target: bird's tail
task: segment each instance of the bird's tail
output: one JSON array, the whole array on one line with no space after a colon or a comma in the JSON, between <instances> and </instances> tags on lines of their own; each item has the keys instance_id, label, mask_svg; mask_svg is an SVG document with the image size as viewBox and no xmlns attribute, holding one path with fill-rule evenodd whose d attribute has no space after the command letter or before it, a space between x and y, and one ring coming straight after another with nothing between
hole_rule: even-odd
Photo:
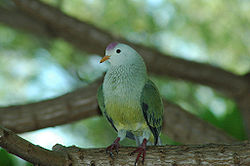
<instances>
[{"instance_id":1,"label":"bird's tail","mask_svg":"<svg viewBox=\"0 0 250 166\"><path fill-rule=\"evenodd\" d=\"M158 137L158 140L156 145L159 146L161 146L162 145L160 137Z\"/></svg>"}]
</instances>

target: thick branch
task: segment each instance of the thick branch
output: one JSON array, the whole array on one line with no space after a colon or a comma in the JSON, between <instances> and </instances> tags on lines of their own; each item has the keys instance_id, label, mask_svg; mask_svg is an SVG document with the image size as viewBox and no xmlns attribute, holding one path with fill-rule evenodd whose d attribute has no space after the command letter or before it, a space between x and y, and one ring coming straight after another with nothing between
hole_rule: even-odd
<instances>
[{"instance_id":1,"label":"thick branch","mask_svg":"<svg viewBox=\"0 0 250 166\"><path fill-rule=\"evenodd\" d=\"M0 108L0 124L7 128L8 128L15 132L20 133L63 124L82 119L85 119L91 116L99 115L98 106L96 100L97 89L101 81L99 80L91 85L86 87L56 98L36 103ZM234 140L224 132L207 123L172 103L167 103L165 107L165 117L163 129L163 133L167 134L171 138L179 142L188 144L207 143L214 142L212 143L233 142Z\"/></svg>"},{"instance_id":2,"label":"thick branch","mask_svg":"<svg viewBox=\"0 0 250 166\"><path fill-rule=\"evenodd\" d=\"M146 155L145 165L170 165L168 166L177 165L227 165L250 165L250 142L232 145L218 144L194 145L172 146L148 147ZM69 155L73 164L78 165L134 165L135 157L137 156L132 156L128 155L136 148L120 148L119 153L113 161L105 152L105 149L82 149L75 147L69 147L67 148L60 145L56 145L53 149L60 152L63 152Z\"/></svg>"},{"instance_id":3,"label":"thick branch","mask_svg":"<svg viewBox=\"0 0 250 166\"><path fill-rule=\"evenodd\" d=\"M0 127L0 146L10 152L36 165L49 166L65 166L96 165L134 165L135 157L128 154L133 151L135 147L128 147L120 148L119 153L114 159L110 158L105 152L105 149L82 149L74 146L68 148L61 145L57 145L53 147L53 151L47 150L32 144L19 137L12 132ZM250 142L240 143L232 145L218 144L196 145L170 146L152 147L148 147L146 156L145 165L199 165L203 164L210 165L250 165Z\"/></svg>"},{"instance_id":4,"label":"thick branch","mask_svg":"<svg viewBox=\"0 0 250 166\"><path fill-rule=\"evenodd\" d=\"M66 157L62 154L58 152L53 152L45 149L39 146L36 146L16 135L14 133L7 129L5 129L0 126L0 147L4 148L5 149L10 153L14 154L24 159L25 160L38 165L45 166L62 166L69 162Z\"/></svg>"},{"instance_id":5,"label":"thick branch","mask_svg":"<svg viewBox=\"0 0 250 166\"><path fill-rule=\"evenodd\" d=\"M249 101L250 97L246 98L249 93L250 95L250 81L245 77L236 75L214 66L190 61L165 55L156 50L139 45L134 44L123 39L116 37L93 26L66 15L57 9L38 1L30 0L13 0L17 5L21 11L16 11L12 9L12 11L0 10L0 21L1 21L13 27L23 29L32 32L41 36L60 37L66 40L82 50L89 52L89 53L102 55L107 44L115 40L127 43L138 50L145 60L149 69L149 71L155 74L165 76L165 75L190 81L212 87L236 99L239 106L243 111L242 112L246 125L249 137L250 135L250 104L242 101ZM10 13L9 17L7 13ZM11 19L7 19L11 16Z\"/></svg>"}]
</instances>

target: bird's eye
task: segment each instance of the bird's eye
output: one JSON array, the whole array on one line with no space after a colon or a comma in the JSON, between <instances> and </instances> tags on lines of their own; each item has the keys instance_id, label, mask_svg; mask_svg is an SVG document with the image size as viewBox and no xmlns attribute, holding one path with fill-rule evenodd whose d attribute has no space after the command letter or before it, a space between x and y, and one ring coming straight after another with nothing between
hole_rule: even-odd
<instances>
[{"instance_id":1,"label":"bird's eye","mask_svg":"<svg viewBox=\"0 0 250 166\"><path fill-rule=\"evenodd\" d=\"M117 48L116 53L120 53L121 51L122 50L118 49Z\"/></svg>"}]
</instances>

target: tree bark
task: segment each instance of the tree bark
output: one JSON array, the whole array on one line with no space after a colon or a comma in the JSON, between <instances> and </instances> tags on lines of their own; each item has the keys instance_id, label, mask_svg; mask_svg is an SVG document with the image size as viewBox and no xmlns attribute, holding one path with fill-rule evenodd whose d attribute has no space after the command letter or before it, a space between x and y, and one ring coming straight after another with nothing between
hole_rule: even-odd
<instances>
[{"instance_id":1,"label":"tree bark","mask_svg":"<svg viewBox=\"0 0 250 166\"><path fill-rule=\"evenodd\" d=\"M248 94L250 94L250 81L245 77L236 75L214 66L209 65L164 55L159 51L129 42L124 39L114 36L105 31L66 15L57 9L38 1L32 0L13 0L19 9L5 10L0 9L0 20L10 26L26 30L41 36L58 37L62 38L71 43L80 49L89 53L102 55L106 46L112 41L120 41L128 44L135 48L144 58L146 62L150 72L159 75L164 76L168 75L174 78L182 79L212 87L235 99L241 110L244 120L247 133L250 137L250 104ZM13 18L21 19L25 21L13 21L14 19L7 19L11 16L17 16Z\"/></svg>"},{"instance_id":2,"label":"tree bark","mask_svg":"<svg viewBox=\"0 0 250 166\"><path fill-rule=\"evenodd\" d=\"M237 144L233 145L219 144L192 145L184 145L180 146L176 145L172 146L148 147L147 149L145 162L144 165L164 165L171 166L176 165L180 166L193 165L215 165L219 166L232 165L250 165L250 146L249 142L247 143ZM119 153L115 159L110 158L106 153L105 155L105 149L83 149L75 147L64 147L60 145L56 145L53 149L59 152L65 152L71 157L72 165L134 165L136 155L132 156L128 155L136 148L132 147L120 148Z\"/></svg>"},{"instance_id":3,"label":"tree bark","mask_svg":"<svg viewBox=\"0 0 250 166\"><path fill-rule=\"evenodd\" d=\"M97 149L87 149L79 148L74 146L70 147L65 147L61 145L56 145L53 147L53 151L47 150L32 144L16 135L12 132L1 127L0 128L0 146L9 152L18 156L35 165L48 166L73 166L92 165L90 166L99 165L134 165L135 159L136 156L132 156L128 155L136 148L132 147L123 147L119 149L119 154L113 159L108 156L103 148ZM250 165L250 143L247 142L230 145L224 144L189 145L173 146L148 147L146 155L145 165L216 165Z\"/></svg>"},{"instance_id":4,"label":"tree bark","mask_svg":"<svg viewBox=\"0 0 250 166\"><path fill-rule=\"evenodd\" d=\"M97 115L100 115L100 113L96 99L97 88L99 87L101 80L99 80L86 87L53 99L30 104L5 107L0 108L0 124L9 129L17 133L20 133L63 124ZM235 141L234 139L221 130L194 116L175 104L165 101L165 107L163 129L163 133L166 134L175 141L187 144L216 143L229 143Z\"/></svg>"},{"instance_id":5,"label":"tree bark","mask_svg":"<svg viewBox=\"0 0 250 166\"><path fill-rule=\"evenodd\" d=\"M56 166L62 166L69 162L64 154L50 151L39 146L36 146L18 136L10 130L3 128L0 125L0 147L1 147L7 150L8 152L20 157L21 158L32 163L37 165Z\"/></svg>"}]
</instances>

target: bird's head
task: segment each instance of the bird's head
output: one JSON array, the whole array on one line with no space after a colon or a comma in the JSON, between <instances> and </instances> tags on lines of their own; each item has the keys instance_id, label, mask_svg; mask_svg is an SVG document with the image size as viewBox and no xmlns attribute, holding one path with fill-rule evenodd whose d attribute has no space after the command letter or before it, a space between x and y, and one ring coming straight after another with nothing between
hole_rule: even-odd
<instances>
[{"instance_id":1,"label":"bird's head","mask_svg":"<svg viewBox=\"0 0 250 166\"><path fill-rule=\"evenodd\" d=\"M108 45L105 51L105 56L101 59L100 63L101 63L108 60L111 64L112 65L123 65L137 63L135 62L141 61L143 62L142 58L140 56L134 49L129 46L125 44L114 42Z\"/></svg>"}]
</instances>

